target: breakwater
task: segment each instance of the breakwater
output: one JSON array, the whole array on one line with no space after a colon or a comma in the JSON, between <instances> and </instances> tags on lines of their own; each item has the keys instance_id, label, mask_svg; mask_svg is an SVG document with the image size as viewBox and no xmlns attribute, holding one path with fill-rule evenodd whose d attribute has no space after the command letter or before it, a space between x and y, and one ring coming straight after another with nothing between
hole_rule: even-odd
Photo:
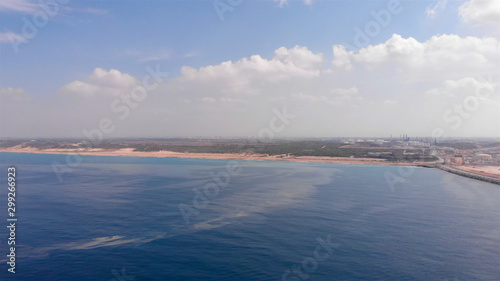
<instances>
[{"instance_id":1,"label":"breakwater","mask_svg":"<svg viewBox=\"0 0 500 281\"><path fill-rule=\"evenodd\" d=\"M500 179L492 177L480 175L462 170L450 167L450 166L439 165L435 165L436 168L455 174L466 177L491 183L500 185Z\"/></svg>"}]
</instances>

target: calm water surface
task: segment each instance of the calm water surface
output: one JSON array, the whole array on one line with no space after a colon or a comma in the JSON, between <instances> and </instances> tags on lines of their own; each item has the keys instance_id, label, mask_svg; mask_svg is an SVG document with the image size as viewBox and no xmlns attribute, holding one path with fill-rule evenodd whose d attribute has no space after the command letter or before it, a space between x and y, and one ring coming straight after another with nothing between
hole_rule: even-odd
<instances>
[{"instance_id":1,"label":"calm water surface","mask_svg":"<svg viewBox=\"0 0 500 281\"><path fill-rule=\"evenodd\" d=\"M15 275L8 273L6 261L8 232L4 227L1 250L0 280L74 281L87 280L339 280L500 280L500 186L472 180L433 169L418 168L392 191L385 178L387 172L398 175L398 167L358 165L245 161L237 162L239 174L230 175L227 187L219 188L212 176L227 170L228 160L170 159L84 156L82 164L63 175L63 181L59 182L51 165L54 161L65 163L65 155L47 155L0 153L0 203L5 225L7 216L7 167L14 163L17 169L17 259ZM188 222L182 214L179 206L191 211ZM203 187L211 187L206 191L212 198L204 200Z\"/></svg>"}]
</instances>

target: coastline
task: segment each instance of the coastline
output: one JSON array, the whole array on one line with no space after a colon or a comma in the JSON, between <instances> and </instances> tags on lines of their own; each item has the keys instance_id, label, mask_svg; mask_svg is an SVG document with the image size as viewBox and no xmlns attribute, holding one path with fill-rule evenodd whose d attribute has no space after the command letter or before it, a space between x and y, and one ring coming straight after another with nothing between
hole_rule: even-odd
<instances>
[{"instance_id":1,"label":"coastline","mask_svg":"<svg viewBox=\"0 0 500 281\"><path fill-rule=\"evenodd\" d=\"M471 172L469 171L465 171L465 170L452 167L440 165L438 165L435 167L443 171L444 171L461 176L481 181L488 182L494 184L500 185L500 178L496 177L488 176L478 173Z\"/></svg>"},{"instance_id":2,"label":"coastline","mask_svg":"<svg viewBox=\"0 0 500 281\"><path fill-rule=\"evenodd\" d=\"M9 148L0 148L0 152L13 153L52 154L70 155L73 154L93 156L132 157L172 158L195 159L239 160L264 161L281 161L292 162L315 163L349 164L358 165L400 166L409 166L435 168L447 172L481 181L492 183L500 185L500 176L496 175L490 175L482 172L471 170L464 170L457 167L444 166L434 162L428 163L414 162L416 163L389 162L384 159L368 158L335 157L321 156L296 156L284 157L273 155L246 153L192 153L186 152L160 151L148 152L136 151L132 148L114 149L40 149L29 147L11 147Z\"/></svg>"},{"instance_id":3,"label":"coastline","mask_svg":"<svg viewBox=\"0 0 500 281\"><path fill-rule=\"evenodd\" d=\"M240 153L194 153L184 152L162 151L148 152L134 151L133 148L113 149L45 149L41 150L29 147L22 148L18 147L0 149L0 152L19 153L46 154L75 154L82 155L105 156L143 157L170 158L203 159L239 160L275 161L303 162L320 163L354 164L363 165L379 165L402 166L418 166L418 163L411 163L389 162L384 159L368 158L329 157L327 156L293 156L287 157L273 156L262 154Z\"/></svg>"}]
</instances>

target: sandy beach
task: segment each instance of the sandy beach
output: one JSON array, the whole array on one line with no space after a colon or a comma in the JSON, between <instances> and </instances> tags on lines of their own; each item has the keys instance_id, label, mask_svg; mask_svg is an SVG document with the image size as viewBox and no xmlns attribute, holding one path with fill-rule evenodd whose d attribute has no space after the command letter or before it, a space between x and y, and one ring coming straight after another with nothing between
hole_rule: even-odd
<instances>
[{"instance_id":1,"label":"sandy beach","mask_svg":"<svg viewBox=\"0 0 500 281\"><path fill-rule=\"evenodd\" d=\"M469 172L481 175L486 176L497 178L500 178L500 167L498 166L456 166L455 168Z\"/></svg>"},{"instance_id":2,"label":"sandy beach","mask_svg":"<svg viewBox=\"0 0 500 281\"><path fill-rule=\"evenodd\" d=\"M23 147L20 145L7 148L0 148L0 152L23 153L46 154L72 154L101 156L136 157L180 158L201 159L249 160L264 161L281 161L300 162L323 163L351 164L360 165L382 165L405 166L414 166L427 165L431 163L422 163L416 162L412 163L392 162L386 161L385 159L367 158L336 157L318 156L294 156L284 157L280 155L273 155L249 153L195 153L167 151L166 150L149 152L138 151L134 151L134 148L110 149L95 148L89 149L76 148L74 149L39 149L31 147ZM500 178L500 167L496 166L452 166L454 168L466 171L475 174L495 178Z\"/></svg>"},{"instance_id":3,"label":"sandy beach","mask_svg":"<svg viewBox=\"0 0 500 281\"><path fill-rule=\"evenodd\" d=\"M182 152L164 151L146 152L136 151L132 148L112 149L101 149L97 148L91 149L44 149L42 150L30 147L15 146L8 148L0 148L0 152L23 153L48 154L74 154L85 155L108 156L144 157L184 158L204 159L253 160L278 161L308 162L327 163L354 164L377 165L413 165L415 164L403 163L389 162L384 159L366 158L333 157L317 156L296 156L284 157L273 155L245 153L194 153Z\"/></svg>"}]
</instances>

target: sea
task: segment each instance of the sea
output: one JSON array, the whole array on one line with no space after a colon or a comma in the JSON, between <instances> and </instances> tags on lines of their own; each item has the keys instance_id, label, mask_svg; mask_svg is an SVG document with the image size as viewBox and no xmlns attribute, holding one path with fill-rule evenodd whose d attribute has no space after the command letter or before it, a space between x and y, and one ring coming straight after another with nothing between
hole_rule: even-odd
<instances>
[{"instance_id":1,"label":"sea","mask_svg":"<svg viewBox=\"0 0 500 281\"><path fill-rule=\"evenodd\" d=\"M500 186L462 177L435 169L390 166L262 161L53 155L43 154L0 153L0 211L3 223L0 239L0 280L66 281L235 280L500 280ZM8 167L15 167L15 273L11 272L9 239L12 235L8 219Z\"/></svg>"}]
</instances>

